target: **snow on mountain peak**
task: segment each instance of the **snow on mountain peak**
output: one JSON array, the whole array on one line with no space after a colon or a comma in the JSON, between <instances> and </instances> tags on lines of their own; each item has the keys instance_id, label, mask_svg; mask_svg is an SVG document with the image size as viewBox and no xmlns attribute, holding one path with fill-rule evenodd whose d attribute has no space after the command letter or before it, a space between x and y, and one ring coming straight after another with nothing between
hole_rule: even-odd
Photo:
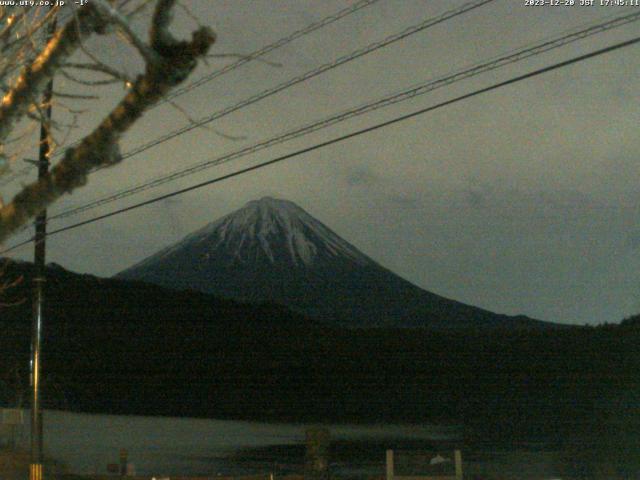
<instances>
[{"instance_id":1,"label":"snow on mountain peak","mask_svg":"<svg viewBox=\"0 0 640 480\"><path fill-rule=\"evenodd\" d=\"M251 201L239 210L224 218L216 229L222 236L239 237L241 241L236 243L237 254L241 255L243 246L257 242L272 263L276 262L274 248L284 245L290 261L297 265L310 265L321 255L344 256L360 264L367 263L369 259L293 202L267 196L257 200Z\"/></svg>"},{"instance_id":2,"label":"snow on mountain peak","mask_svg":"<svg viewBox=\"0 0 640 480\"><path fill-rule=\"evenodd\" d=\"M359 265L373 263L370 259L340 237L293 202L267 196L247 203L244 207L213 222L190 235L176 245L160 253L163 258L189 245L199 244L211 251L203 255L203 260L210 258L215 251L222 251L235 261L246 263L263 256L273 265L283 260L298 266L311 266L319 257L343 257Z\"/></svg>"},{"instance_id":3,"label":"snow on mountain peak","mask_svg":"<svg viewBox=\"0 0 640 480\"><path fill-rule=\"evenodd\" d=\"M275 303L323 320L349 326L387 326L400 327L435 326L441 328L474 326L503 327L510 324L510 319L424 291L374 262L294 203L270 197L248 203L238 210L213 222L174 245L149 257L119 274L118 278L139 280L181 290L190 289L214 294L244 302ZM537 324L526 319L517 323L524 326Z\"/></svg>"}]
</instances>

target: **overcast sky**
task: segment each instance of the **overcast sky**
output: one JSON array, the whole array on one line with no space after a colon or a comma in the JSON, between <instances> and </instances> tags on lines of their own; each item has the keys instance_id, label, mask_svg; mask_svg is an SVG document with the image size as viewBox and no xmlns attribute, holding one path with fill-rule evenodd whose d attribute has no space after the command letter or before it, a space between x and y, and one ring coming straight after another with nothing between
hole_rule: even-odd
<instances>
[{"instance_id":1,"label":"overcast sky","mask_svg":"<svg viewBox=\"0 0 640 480\"><path fill-rule=\"evenodd\" d=\"M634 46L476 97L378 131L218 184L48 239L48 259L75 271L110 276L251 200L268 194L294 201L375 260L419 286L435 293L497 312L574 324L613 322L640 311L640 161L640 97L639 92L640 46ZM526 45L532 45L565 31L640 7L526 6L524 0L497 0L234 113L204 129L192 131L91 177L89 185L50 209L52 214L172 170L230 152L298 126ZM288 79L465 2L444 0L381 0L375 4L268 55L267 62L252 62L177 99L177 103L194 118L205 116ZM540 67L633 37L639 30L634 23L330 128L51 225L52 229L186 186L403 114ZM185 0L195 17L219 34L213 53L249 53L355 2L341 0ZM150 112L122 142L125 151L189 122L184 115L166 104ZM103 98L82 121L86 130L124 93L120 87L102 92ZM130 58L117 42L95 41L90 46L106 60ZM234 59L216 57L193 73L194 80ZM175 21L178 33L192 29L194 22L180 10ZM30 247L15 256L31 259ZM127 67L133 73L139 65L127 61Z\"/></svg>"}]
</instances>

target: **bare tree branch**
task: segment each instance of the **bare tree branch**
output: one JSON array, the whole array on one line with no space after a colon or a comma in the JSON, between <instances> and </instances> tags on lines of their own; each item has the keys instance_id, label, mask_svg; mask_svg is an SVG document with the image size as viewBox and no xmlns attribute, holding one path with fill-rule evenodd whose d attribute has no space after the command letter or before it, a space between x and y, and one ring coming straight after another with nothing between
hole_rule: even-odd
<instances>
[{"instance_id":1,"label":"bare tree branch","mask_svg":"<svg viewBox=\"0 0 640 480\"><path fill-rule=\"evenodd\" d=\"M22 275L12 279L10 278L6 278L9 265L11 260L5 259L0 264L0 278L4 279L0 283L0 307L4 308L5 307L15 306L21 304L26 300L25 298L7 301L5 298L7 291L19 285L24 279Z\"/></svg>"},{"instance_id":2,"label":"bare tree branch","mask_svg":"<svg viewBox=\"0 0 640 480\"><path fill-rule=\"evenodd\" d=\"M128 19L131 19L143 12L152 4L152 0L144 0L142 3L134 7L131 11L124 13ZM124 0L120 6L122 8L126 7L126 5L131 2L128 0Z\"/></svg>"},{"instance_id":3,"label":"bare tree branch","mask_svg":"<svg viewBox=\"0 0 640 480\"><path fill-rule=\"evenodd\" d=\"M236 136L224 133L223 132L208 125L200 125L199 128L209 131L225 139L230 140L236 141L241 140L245 140L248 138L244 135L240 136ZM168 100L168 103L177 111L189 122L193 124L197 124L197 120L192 117L188 112L173 100Z\"/></svg>"},{"instance_id":4,"label":"bare tree branch","mask_svg":"<svg viewBox=\"0 0 640 480\"><path fill-rule=\"evenodd\" d=\"M84 70L93 71L105 74L111 76L115 79L119 80L125 83L132 83L133 79L126 74L101 62L97 59L94 59L95 63L85 64L87 63L67 63L63 65L63 67Z\"/></svg>"},{"instance_id":5,"label":"bare tree branch","mask_svg":"<svg viewBox=\"0 0 640 480\"><path fill-rule=\"evenodd\" d=\"M158 0L153 15L150 33L150 47L154 52L153 61L147 61L145 72L137 77L125 97L97 127L76 146L67 150L63 157L47 176L23 188L10 203L0 209L0 242L57 199L86 184L90 172L96 168L114 165L121 161L118 143L121 137L142 115L146 110L163 98L169 90L184 81L196 67L197 61L206 55L215 40L213 32L205 27L195 30L190 41L179 41L172 36L169 29L172 8L176 0ZM54 37L34 66L24 73L16 88L32 92L33 88L23 84L34 81L32 71L36 71L43 77L50 76L68 57L72 47L65 44L71 42L75 48L79 44L82 37L80 30L74 36L67 28ZM0 135L3 130L3 122L9 121L21 113L17 107L8 108L22 97L12 91L6 97L2 107L9 111L3 115L0 108ZM104 27L90 17L79 24L87 32Z\"/></svg>"},{"instance_id":6,"label":"bare tree branch","mask_svg":"<svg viewBox=\"0 0 640 480\"><path fill-rule=\"evenodd\" d=\"M57 91L59 90L54 90L52 94L58 97L70 99L85 100L96 100L100 98L99 96L90 94L75 94L63 92Z\"/></svg>"},{"instance_id":7,"label":"bare tree branch","mask_svg":"<svg viewBox=\"0 0 640 480\"><path fill-rule=\"evenodd\" d=\"M64 69L59 70L60 74L70 81L84 86L91 87L110 85L117 83L123 83L122 79L117 79L113 78L102 80L88 80L82 79L70 73Z\"/></svg>"},{"instance_id":8,"label":"bare tree branch","mask_svg":"<svg viewBox=\"0 0 640 480\"><path fill-rule=\"evenodd\" d=\"M0 105L0 142L4 141L17 123L27 112L33 98L40 96L46 85L62 62L72 55L79 45L82 38L94 32L100 33L105 29L105 24L102 18L96 14L94 8L86 8L79 15L79 22L70 22L57 32L41 53L32 64L24 67L13 88L4 96Z\"/></svg>"},{"instance_id":9,"label":"bare tree branch","mask_svg":"<svg viewBox=\"0 0 640 480\"><path fill-rule=\"evenodd\" d=\"M94 7L98 9L99 12L111 21L115 23L129 41L139 52L148 63L153 63L159 61L157 57L158 54L143 41L131 28L127 18L109 4L103 0L92 0Z\"/></svg>"}]
</instances>

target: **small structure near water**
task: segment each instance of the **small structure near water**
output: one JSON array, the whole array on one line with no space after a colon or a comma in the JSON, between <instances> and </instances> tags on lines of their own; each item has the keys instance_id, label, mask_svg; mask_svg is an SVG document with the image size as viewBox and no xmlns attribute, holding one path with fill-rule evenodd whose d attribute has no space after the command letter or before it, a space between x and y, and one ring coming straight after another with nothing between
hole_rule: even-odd
<instances>
[{"instance_id":1,"label":"small structure near water","mask_svg":"<svg viewBox=\"0 0 640 480\"><path fill-rule=\"evenodd\" d=\"M391 450L387 450L386 455L386 480L463 480L462 465L462 458L460 450L455 450L451 452L398 451Z\"/></svg>"}]
</instances>

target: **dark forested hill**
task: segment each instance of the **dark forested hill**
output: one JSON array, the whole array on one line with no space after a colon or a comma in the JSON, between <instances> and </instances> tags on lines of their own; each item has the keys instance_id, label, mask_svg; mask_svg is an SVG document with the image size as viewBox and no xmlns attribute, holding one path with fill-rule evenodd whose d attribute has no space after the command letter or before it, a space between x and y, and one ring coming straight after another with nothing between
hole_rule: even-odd
<instances>
[{"instance_id":1,"label":"dark forested hill","mask_svg":"<svg viewBox=\"0 0 640 480\"><path fill-rule=\"evenodd\" d=\"M54 268L48 280L44 343L45 402L48 406L86 411L280 420L368 421L408 421L443 420L483 426L484 435L531 434L569 429L582 421L623 416L628 425L637 418L638 376L640 364L640 330L632 323L621 326L524 331L498 330L340 329L328 328L276 306L248 306L188 292L177 293L154 286L78 275ZM2 309L0 320L0 382L2 403L14 403L26 388L29 347L30 304ZM11 296L28 296L27 288L16 288ZM13 269L29 274L26 264Z\"/></svg>"}]
</instances>

